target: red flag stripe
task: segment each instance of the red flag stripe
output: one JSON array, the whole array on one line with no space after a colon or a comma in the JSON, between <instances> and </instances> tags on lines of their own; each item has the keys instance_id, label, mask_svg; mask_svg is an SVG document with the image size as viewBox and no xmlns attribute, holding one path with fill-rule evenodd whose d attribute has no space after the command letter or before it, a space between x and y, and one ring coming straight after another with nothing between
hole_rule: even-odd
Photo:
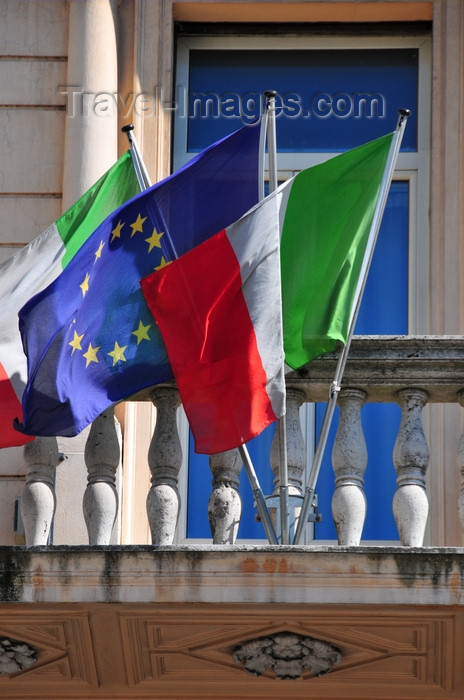
<instances>
[{"instance_id":1,"label":"red flag stripe","mask_svg":"<svg viewBox=\"0 0 464 700\"><path fill-rule=\"evenodd\" d=\"M21 404L14 390L8 375L0 361L0 448L16 446L21 446L35 438L24 435L14 429L12 419L14 417L18 417L22 419L22 409Z\"/></svg>"},{"instance_id":2,"label":"red flag stripe","mask_svg":"<svg viewBox=\"0 0 464 700\"><path fill-rule=\"evenodd\" d=\"M229 449L250 440L276 419L266 388L267 379L259 351L253 326L243 292L240 266L225 230L192 251L184 255L159 272L141 281L142 289L163 336L184 407L194 435L197 452L211 454ZM177 319L175 324L169 321L174 313Z\"/></svg>"}]
</instances>

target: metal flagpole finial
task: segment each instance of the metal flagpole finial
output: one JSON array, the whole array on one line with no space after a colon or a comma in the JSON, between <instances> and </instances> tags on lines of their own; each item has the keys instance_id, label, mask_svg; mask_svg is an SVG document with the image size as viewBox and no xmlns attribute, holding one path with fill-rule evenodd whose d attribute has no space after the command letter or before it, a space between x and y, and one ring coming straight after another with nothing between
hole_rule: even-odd
<instances>
[{"instance_id":1,"label":"metal flagpole finial","mask_svg":"<svg viewBox=\"0 0 464 700\"><path fill-rule=\"evenodd\" d=\"M126 134L129 142L130 150L132 156L134 167L141 191L143 191L151 186L151 181L139 150L135 136L132 132L134 131L134 124L129 124L122 127L121 131Z\"/></svg>"},{"instance_id":2,"label":"metal flagpole finial","mask_svg":"<svg viewBox=\"0 0 464 700\"><path fill-rule=\"evenodd\" d=\"M266 107L266 112L272 112L275 117L276 102L277 90L268 90L264 91L264 95L266 102L265 109Z\"/></svg>"},{"instance_id":3,"label":"metal flagpole finial","mask_svg":"<svg viewBox=\"0 0 464 700\"><path fill-rule=\"evenodd\" d=\"M127 124L129 125L124 125L121 129L122 133L123 133L127 134L127 137L130 143L132 143L132 134L129 132L132 132L134 129L134 125L132 124Z\"/></svg>"},{"instance_id":4,"label":"metal flagpole finial","mask_svg":"<svg viewBox=\"0 0 464 700\"><path fill-rule=\"evenodd\" d=\"M399 115L398 121L397 128L406 120L410 117L411 113L411 110L405 108L401 108L397 110Z\"/></svg>"}]
</instances>

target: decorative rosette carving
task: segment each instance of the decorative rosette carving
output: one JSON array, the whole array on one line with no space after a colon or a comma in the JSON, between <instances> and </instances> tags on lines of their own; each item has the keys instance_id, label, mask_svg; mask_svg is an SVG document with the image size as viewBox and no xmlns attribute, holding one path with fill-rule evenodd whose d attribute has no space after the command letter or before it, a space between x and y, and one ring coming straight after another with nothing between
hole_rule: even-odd
<instances>
[{"instance_id":1,"label":"decorative rosette carving","mask_svg":"<svg viewBox=\"0 0 464 700\"><path fill-rule=\"evenodd\" d=\"M28 645L27 643L9 639L10 638L0 638L0 674L16 674L30 667L36 663L37 658L35 649Z\"/></svg>"},{"instance_id":2,"label":"decorative rosette carving","mask_svg":"<svg viewBox=\"0 0 464 700\"><path fill-rule=\"evenodd\" d=\"M282 632L247 641L236 647L233 652L234 661L252 675L260 676L271 668L278 679L293 679L298 678L307 670L314 676L321 676L331 671L333 666L341 663L342 653L338 648L328 642L293 633Z\"/></svg>"}]
</instances>

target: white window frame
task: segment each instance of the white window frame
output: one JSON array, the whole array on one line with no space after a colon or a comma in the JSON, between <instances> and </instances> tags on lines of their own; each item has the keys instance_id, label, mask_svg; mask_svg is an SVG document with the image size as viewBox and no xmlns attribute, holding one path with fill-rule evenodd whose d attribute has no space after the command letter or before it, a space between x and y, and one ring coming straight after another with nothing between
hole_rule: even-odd
<instances>
[{"instance_id":1,"label":"white window frame","mask_svg":"<svg viewBox=\"0 0 464 700\"><path fill-rule=\"evenodd\" d=\"M197 49L227 50L250 49L256 50L377 49L399 49L412 48L418 50L418 98L417 151L399 153L394 179L409 181L409 283L408 332L413 335L429 333L428 273L429 269L429 224L430 142L431 102L431 53L432 41L430 35L419 34L408 36L284 36L276 37L256 36L252 37L230 36L188 36L178 38L177 45L175 94L177 102L174 121L173 162L174 171L196 154L187 152L189 51ZM325 161L338 153L303 153L279 153L277 159L279 180L287 179L300 170ZM188 440L188 424L184 413L181 409L177 417L183 455L183 461L179 476L181 503L187 504ZM314 444L314 432L313 405L303 405L301 412L301 423L306 445ZM176 539L178 543L203 543L212 541L207 539L186 538L187 514L184 506L180 515ZM262 543L263 540L241 540L240 543ZM309 472L312 455L308 449L307 468ZM311 540L311 527L308 526L307 542ZM265 165L265 179L269 176ZM323 544L324 540L317 540L318 544ZM382 541L382 545L388 545L387 541Z\"/></svg>"}]
</instances>

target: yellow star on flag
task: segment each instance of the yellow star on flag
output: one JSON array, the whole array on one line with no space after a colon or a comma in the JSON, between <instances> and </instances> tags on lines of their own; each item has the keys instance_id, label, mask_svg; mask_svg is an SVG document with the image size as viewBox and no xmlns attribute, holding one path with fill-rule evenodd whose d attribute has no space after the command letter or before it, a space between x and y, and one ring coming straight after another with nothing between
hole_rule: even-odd
<instances>
[{"instance_id":1,"label":"yellow star on flag","mask_svg":"<svg viewBox=\"0 0 464 700\"><path fill-rule=\"evenodd\" d=\"M90 342L86 353L83 353L83 355L86 359L86 369L92 361L98 363L98 360L96 356L99 349L100 349L100 345L94 348Z\"/></svg>"},{"instance_id":2,"label":"yellow star on flag","mask_svg":"<svg viewBox=\"0 0 464 700\"><path fill-rule=\"evenodd\" d=\"M160 239L164 234L164 232L158 233L156 227L155 227L151 236L145 240L149 244L149 248L148 253L150 253L154 247L162 248L161 247Z\"/></svg>"},{"instance_id":3,"label":"yellow star on flag","mask_svg":"<svg viewBox=\"0 0 464 700\"><path fill-rule=\"evenodd\" d=\"M112 231L111 241L109 242L113 242L115 238L120 238L121 236L121 231L125 223L126 222L121 222L121 220L120 219L118 223L116 226Z\"/></svg>"},{"instance_id":4,"label":"yellow star on flag","mask_svg":"<svg viewBox=\"0 0 464 700\"><path fill-rule=\"evenodd\" d=\"M72 353L70 354L73 354L75 350L82 350L81 343L82 339L84 336L84 334L80 335L79 336L75 329L74 331L74 335L73 340L68 343L72 348Z\"/></svg>"},{"instance_id":5,"label":"yellow star on flag","mask_svg":"<svg viewBox=\"0 0 464 700\"><path fill-rule=\"evenodd\" d=\"M127 347L127 346L120 347L116 340L115 343L113 351L112 351L107 354L113 358L113 366L119 361L126 361L126 359L124 355L124 352Z\"/></svg>"},{"instance_id":6,"label":"yellow star on flag","mask_svg":"<svg viewBox=\"0 0 464 700\"><path fill-rule=\"evenodd\" d=\"M83 282L79 285L82 291L83 297L84 297L87 292L89 288L89 274L87 273L85 278Z\"/></svg>"},{"instance_id":7,"label":"yellow star on flag","mask_svg":"<svg viewBox=\"0 0 464 700\"><path fill-rule=\"evenodd\" d=\"M136 232L143 232L143 224L145 221L147 217L142 218L140 214L141 213L139 213L135 222L130 225L132 229L131 237L133 237L134 236Z\"/></svg>"},{"instance_id":8,"label":"yellow star on flag","mask_svg":"<svg viewBox=\"0 0 464 700\"><path fill-rule=\"evenodd\" d=\"M137 340L137 345L140 345L139 344L143 339L150 340L148 333L148 329L152 326L148 325L144 325L140 319L138 328L134 331L131 333L136 336Z\"/></svg>"},{"instance_id":9,"label":"yellow star on flag","mask_svg":"<svg viewBox=\"0 0 464 700\"><path fill-rule=\"evenodd\" d=\"M170 261L166 261L164 257L165 256L162 256L160 262L160 264L153 269L156 271L157 271L161 269L170 264Z\"/></svg>"},{"instance_id":10,"label":"yellow star on flag","mask_svg":"<svg viewBox=\"0 0 464 700\"><path fill-rule=\"evenodd\" d=\"M99 247L95 253L95 258L96 260L101 257L101 255L103 248L105 244L103 241L100 241L100 243Z\"/></svg>"}]
</instances>

